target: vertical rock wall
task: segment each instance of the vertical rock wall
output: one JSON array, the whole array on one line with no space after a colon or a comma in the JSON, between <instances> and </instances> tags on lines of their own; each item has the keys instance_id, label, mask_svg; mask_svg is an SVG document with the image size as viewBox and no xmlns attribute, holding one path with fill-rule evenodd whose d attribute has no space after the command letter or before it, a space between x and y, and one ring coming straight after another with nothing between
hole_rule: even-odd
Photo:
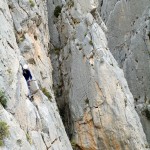
<instances>
[{"instance_id":1,"label":"vertical rock wall","mask_svg":"<svg viewBox=\"0 0 150 150\"><path fill-rule=\"evenodd\" d=\"M72 148L67 136L58 111L55 100L52 88L52 69L50 61L48 54L49 47L48 46L49 40L47 12L46 2L41 0L2 0L0 3L0 90L4 92L7 99L7 107L4 109L2 105L0 105L0 121L6 122L9 126L9 135L4 141L4 145L0 149L5 150L71 150ZM31 101L27 98L28 93L28 89L27 84L23 76L21 67L19 63L24 63L28 63L34 80L36 80L36 89L39 89L33 95L33 100ZM45 88L48 94L48 96L44 91Z\"/></svg>"},{"instance_id":2,"label":"vertical rock wall","mask_svg":"<svg viewBox=\"0 0 150 150\"><path fill-rule=\"evenodd\" d=\"M143 130L138 116L135 110L133 97L129 89L122 70L119 68L117 63L111 54L109 50L106 36L107 28L99 15L97 11L98 1L85 0L68 1L51 5L48 5L49 14L53 19L53 23L49 20L50 34L53 34L52 25L57 31L55 35L52 36L57 39L51 39L51 56L54 69L54 86L58 104L60 109L63 110L64 115L63 118L66 123L66 127L73 145L74 149L92 150L117 149L132 149L143 150L148 148ZM62 9L60 14L58 17L54 16L54 12L49 11L52 9L55 10L59 4ZM66 113L66 108L69 108L71 116ZM48 4L52 4L52 0L48 0ZM69 107L65 105L69 103ZM68 126L70 126L70 130L68 130ZM59 40L59 46L57 43Z\"/></svg>"},{"instance_id":3,"label":"vertical rock wall","mask_svg":"<svg viewBox=\"0 0 150 150\"><path fill-rule=\"evenodd\" d=\"M119 66L123 69L131 91L134 97L135 103L143 125L145 133L146 133L148 141L150 142L150 131L149 133L150 127L150 108L149 110L150 104L150 56L150 0L133 0L127 1L123 0L119 1L113 0L108 0L104 1L100 0L100 7L99 12L105 22L108 29L107 35L108 39L108 45L113 55L119 64Z\"/></svg>"}]
</instances>

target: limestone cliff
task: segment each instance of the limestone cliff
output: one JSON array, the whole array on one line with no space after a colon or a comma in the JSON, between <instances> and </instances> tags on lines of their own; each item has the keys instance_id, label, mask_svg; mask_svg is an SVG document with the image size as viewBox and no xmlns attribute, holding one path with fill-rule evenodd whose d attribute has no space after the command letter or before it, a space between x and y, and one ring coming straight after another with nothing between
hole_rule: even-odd
<instances>
[{"instance_id":1,"label":"limestone cliff","mask_svg":"<svg viewBox=\"0 0 150 150\"><path fill-rule=\"evenodd\" d=\"M1 127L3 121L8 125L9 134L4 139L0 133L0 149L5 150L72 150L72 148L76 150L143 150L150 149L147 140L149 141L149 113L150 109L149 104L149 59L150 43L149 0L104 0L11 0L0 0L0 7L0 102L0 132L5 129ZM28 97L28 86L22 74L22 70L21 65L28 63L33 79L30 83L30 90L33 96L32 99ZM141 117L141 122L136 111L136 107Z\"/></svg>"},{"instance_id":2,"label":"limestone cliff","mask_svg":"<svg viewBox=\"0 0 150 150\"><path fill-rule=\"evenodd\" d=\"M52 69L49 57L48 56L48 49L49 37L47 21L47 13L46 2L41 0L1 0L0 3L0 91L2 91L7 99L7 107L4 109L2 105L0 105L0 120L8 124L9 128L9 136L4 139L4 145L0 149L5 150L72 150L71 146L66 134L65 130L58 112L52 88L52 77L51 75ZM19 63L25 63L25 62L29 64L29 67L32 73L33 79L37 81L38 85L35 86L37 90L33 97L33 101L30 101L27 96L28 92L27 84L23 76L21 67ZM43 94L46 94L43 89L49 94L49 98Z\"/></svg>"},{"instance_id":3,"label":"limestone cliff","mask_svg":"<svg viewBox=\"0 0 150 150\"><path fill-rule=\"evenodd\" d=\"M107 43L107 38L106 36L109 32L106 22L99 14L99 4L103 5L103 1L90 0L58 1L53 2L52 0L48 0L49 22L50 35L53 35L51 39L51 58L54 69L54 84L56 99L68 133L70 139L73 144L74 149L83 150L103 150L132 149L143 150L148 148L140 120L135 109L133 96L130 91L122 70L118 66L118 65L110 51L114 43ZM53 12L59 7L61 10L56 16ZM104 15L108 11L104 8ZM107 5L111 7L111 3ZM114 7L115 2L112 4ZM112 25L116 26L111 22Z\"/></svg>"},{"instance_id":4,"label":"limestone cliff","mask_svg":"<svg viewBox=\"0 0 150 150\"><path fill-rule=\"evenodd\" d=\"M120 67L124 70L125 76L128 82L129 86L134 98L137 110L141 118L142 123L149 142L150 144L150 0L132 0L128 1L122 0L119 1L115 0L100 0L100 4L99 12L106 24L108 29L107 35L108 39L108 45L113 55L119 64Z\"/></svg>"}]
</instances>

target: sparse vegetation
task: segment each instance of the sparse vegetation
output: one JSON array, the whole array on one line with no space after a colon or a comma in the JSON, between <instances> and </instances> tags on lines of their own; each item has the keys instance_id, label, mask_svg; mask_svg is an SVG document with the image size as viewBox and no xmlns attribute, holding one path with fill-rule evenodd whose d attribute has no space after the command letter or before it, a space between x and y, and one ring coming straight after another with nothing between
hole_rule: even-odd
<instances>
[{"instance_id":1,"label":"sparse vegetation","mask_svg":"<svg viewBox=\"0 0 150 150\"><path fill-rule=\"evenodd\" d=\"M11 68L8 68L7 71L11 76L12 73Z\"/></svg>"},{"instance_id":2,"label":"sparse vegetation","mask_svg":"<svg viewBox=\"0 0 150 150\"><path fill-rule=\"evenodd\" d=\"M24 41L25 39L25 35L23 33L22 35L18 35L16 36L17 42L18 43L20 43Z\"/></svg>"},{"instance_id":3,"label":"sparse vegetation","mask_svg":"<svg viewBox=\"0 0 150 150\"><path fill-rule=\"evenodd\" d=\"M25 38L24 34L23 36L20 37L19 42L23 42Z\"/></svg>"},{"instance_id":4,"label":"sparse vegetation","mask_svg":"<svg viewBox=\"0 0 150 150\"><path fill-rule=\"evenodd\" d=\"M36 64L36 62L34 58L31 58L27 60L28 63L34 65Z\"/></svg>"},{"instance_id":5,"label":"sparse vegetation","mask_svg":"<svg viewBox=\"0 0 150 150\"><path fill-rule=\"evenodd\" d=\"M0 90L0 101L1 105L5 108L7 107L7 99L3 91Z\"/></svg>"},{"instance_id":6,"label":"sparse vegetation","mask_svg":"<svg viewBox=\"0 0 150 150\"><path fill-rule=\"evenodd\" d=\"M0 121L0 146L3 146L4 144L4 140L3 142L4 138L8 137L9 133L9 128L7 124L8 123L6 123L2 121Z\"/></svg>"},{"instance_id":7,"label":"sparse vegetation","mask_svg":"<svg viewBox=\"0 0 150 150\"><path fill-rule=\"evenodd\" d=\"M45 87L43 88L41 88L41 89L45 96L47 96L50 101L52 97L51 95Z\"/></svg>"},{"instance_id":8,"label":"sparse vegetation","mask_svg":"<svg viewBox=\"0 0 150 150\"><path fill-rule=\"evenodd\" d=\"M86 34L85 32L84 37L86 37L87 33Z\"/></svg>"},{"instance_id":9,"label":"sparse vegetation","mask_svg":"<svg viewBox=\"0 0 150 150\"><path fill-rule=\"evenodd\" d=\"M70 142L72 146L73 149L75 149L77 144L76 144L75 140L71 140Z\"/></svg>"},{"instance_id":10,"label":"sparse vegetation","mask_svg":"<svg viewBox=\"0 0 150 150\"><path fill-rule=\"evenodd\" d=\"M29 134L30 133L26 133L26 138L29 143L32 144L32 140Z\"/></svg>"},{"instance_id":11,"label":"sparse vegetation","mask_svg":"<svg viewBox=\"0 0 150 150\"><path fill-rule=\"evenodd\" d=\"M73 7L74 6L74 2L75 1L71 0L66 4L70 7Z\"/></svg>"},{"instance_id":12,"label":"sparse vegetation","mask_svg":"<svg viewBox=\"0 0 150 150\"><path fill-rule=\"evenodd\" d=\"M55 47L54 50L55 54L58 55L59 55L60 49L60 48Z\"/></svg>"},{"instance_id":13,"label":"sparse vegetation","mask_svg":"<svg viewBox=\"0 0 150 150\"><path fill-rule=\"evenodd\" d=\"M92 47L93 45L93 43L91 39L89 42L89 43Z\"/></svg>"},{"instance_id":14,"label":"sparse vegetation","mask_svg":"<svg viewBox=\"0 0 150 150\"><path fill-rule=\"evenodd\" d=\"M60 6L56 6L55 10L54 11L54 15L57 19L60 14L62 9Z\"/></svg>"},{"instance_id":15,"label":"sparse vegetation","mask_svg":"<svg viewBox=\"0 0 150 150\"><path fill-rule=\"evenodd\" d=\"M30 6L33 7L35 6L35 2L34 4L33 0L29 0Z\"/></svg>"},{"instance_id":16,"label":"sparse vegetation","mask_svg":"<svg viewBox=\"0 0 150 150\"><path fill-rule=\"evenodd\" d=\"M89 104L89 100L88 97L85 101L86 104Z\"/></svg>"}]
</instances>

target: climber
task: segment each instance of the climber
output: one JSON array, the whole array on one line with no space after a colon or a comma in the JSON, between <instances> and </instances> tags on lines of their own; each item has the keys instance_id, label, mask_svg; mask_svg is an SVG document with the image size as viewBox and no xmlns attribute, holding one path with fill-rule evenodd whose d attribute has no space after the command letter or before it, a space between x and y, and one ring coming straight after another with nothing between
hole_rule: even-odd
<instances>
[{"instance_id":1,"label":"climber","mask_svg":"<svg viewBox=\"0 0 150 150\"><path fill-rule=\"evenodd\" d=\"M30 90L30 81L32 80L32 76L27 64L25 64L25 66L24 64L22 68L23 72L23 75L27 83L29 92L28 97L30 98L31 97ZM22 65L21 64L21 66L22 66Z\"/></svg>"},{"instance_id":2,"label":"climber","mask_svg":"<svg viewBox=\"0 0 150 150\"><path fill-rule=\"evenodd\" d=\"M29 85L29 81L32 80L32 76L29 69L28 70L28 66L29 65L25 64L22 69L23 69L23 76L24 76L26 80L28 85Z\"/></svg>"}]
</instances>

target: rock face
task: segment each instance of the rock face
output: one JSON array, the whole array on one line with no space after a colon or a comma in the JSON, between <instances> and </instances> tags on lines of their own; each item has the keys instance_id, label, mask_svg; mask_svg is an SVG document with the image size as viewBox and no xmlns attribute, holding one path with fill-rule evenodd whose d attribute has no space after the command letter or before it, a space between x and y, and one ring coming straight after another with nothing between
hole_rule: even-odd
<instances>
[{"instance_id":1,"label":"rock face","mask_svg":"<svg viewBox=\"0 0 150 150\"><path fill-rule=\"evenodd\" d=\"M3 91L7 101L7 107L0 106L0 121L6 122L9 126L9 136L4 139L4 145L0 149L5 150L72 150L72 148L78 150L144 150L149 148L139 117L135 111L134 98L136 103L136 107L140 115L147 138L149 141L149 120L150 116L149 97L149 70L150 35L149 12L149 0L132 0L128 1L122 0L119 1L115 0L52 0L0 0L0 7L0 92ZM28 62L33 79L30 83L30 91L33 97L32 99L27 96L29 92L27 84L22 74L22 70L21 66ZM52 68L49 56L53 64L53 80L52 77ZM70 143L64 128L64 125L70 139ZM55 100L55 95L58 104L59 110L58 109ZM60 114L62 117L64 124L61 122ZM124 70L125 78L122 70L119 66ZM52 83L55 87L53 92ZM49 33L48 30L48 21L49 23ZM131 90L128 87L128 83Z\"/></svg>"},{"instance_id":2,"label":"rock face","mask_svg":"<svg viewBox=\"0 0 150 150\"><path fill-rule=\"evenodd\" d=\"M142 123L146 134L147 138L150 144L150 114L149 110L150 102L150 48L150 0L132 0L128 1L122 0L119 1L115 0L99 0L100 4L99 12L107 26L108 30L107 34L108 40L108 46L113 55L119 64L120 67L124 70L125 76L128 82L129 87L133 95L138 112L141 118Z\"/></svg>"},{"instance_id":3,"label":"rock face","mask_svg":"<svg viewBox=\"0 0 150 150\"><path fill-rule=\"evenodd\" d=\"M48 55L48 49L49 37L47 21L46 3L41 0L23 0L19 1L15 0L2 0L0 3L0 72L0 90L4 92L7 99L7 106L5 110L0 104L0 121L6 122L9 126L9 131L10 135L4 140L4 146L0 149L5 150L72 150L71 145L66 134L65 130L58 112L52 88L52 78L51 74L52 70L51 64ZM25 64L23 63L27 62L31 71L34 80L32 84L32 89L35 93L33 95L33 101L30 101L27 96L28 92L27 84L22 74L22 70L19 63Z\"/></svg>"},{"instance_id":4,"label":"rock face","mask_svg":"<svg viewBox=\"0 0 150 150\"><path fill-rule=\"evenodd\" d=\"M146 141L146 138L141 125L140 120L135 110L133 97L129 89L122 70L119 68L117 63L109 50L109 43L107 43L106 33L108 33L107 27L100 16L97 10L98 5L98 1L90 0L80 0L52 3L52 0L48 0L48 10L52 20L49 21L50 31L54 38L51 39L51 57L54 69L54 82L55 92L60 110L64 115L62 115L63 119L66 123L65 126L73 145L74 149L90 150L131 149L143 150L148 148ZM63 7L59 16L55 16L51 10L57 8L58 5L62 6L63 3ZM53 29L57 30L56 34L54 34ZM67 111L66 109L71 109Z\"/></svg>"}]
</instances>

